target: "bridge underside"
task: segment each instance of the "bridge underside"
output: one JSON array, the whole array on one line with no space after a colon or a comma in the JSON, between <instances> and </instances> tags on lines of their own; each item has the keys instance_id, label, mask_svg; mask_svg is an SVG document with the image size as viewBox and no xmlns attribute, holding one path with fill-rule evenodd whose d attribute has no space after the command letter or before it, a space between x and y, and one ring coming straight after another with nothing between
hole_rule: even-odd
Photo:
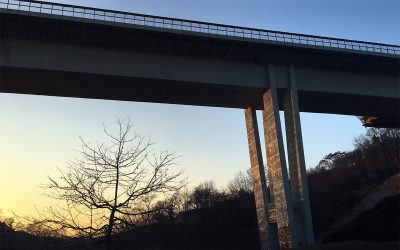
<instances>
[{"instance_id":1,"label":"bridge underside","mask_svg":"<svg viewBox=\"0 0 400 250\"><path fill-rule=\"evenodd\" d=\"M95 74L89 74L73 72L51 71L35 69L2 67L0 73L0 92L27 94L85 98L164 103L220 107L241 108L253 107L260 110L263 108L262 94L266 89L253 87L233 86L192 82L182 82L169 80L123 77ZM305 91L298 90L299 109L303 112L309 112L381 117L389 124L399 126L399 115L400 100L395 98L388 98L373 96ZM279 107L282 111L284 89L278 88Z\"/></svg>"},{"instance_id":2,"label":"bridge underside","mask_svg":"<svg viewBox=\"0 0 400 250\"><path fill-rule=\"evenodd\" d=\"M399 82L400 66L398 57L314 46L295 46L285 43L171 30L167 32L161 28L121 24L70 17L59 18L53 15L7 10L0 10L0 90L1 92L136 101L239 108L253 107L257 109L263 109L262 95L269 86L265 69L265 64L286 65L293 65L297 68L299 111L377 117L386 124L400 126L399 99L398 94L400 90ZM287 75L277 72L277 91L281 111L284 90L287 86ZM161 55L172 60L156 65L154 55ZM150 72L144 76L142 72L130 74L140 65ZM16 41L21 41L19 46L8 51L7 44ZM128 61L132 64L125 74L118 74ZM110 56L119 53L132 54L132 57L115 57ZM145 53L154 57L138 59L138 53ZM173 68L178 72L165 74L166 66ZM314 77L319 71L338 72ZM41 56L49 65L33 65L41 60ZM74 46L83 50L72 56ZM94 71L86 65L101 65ZM107 54L97 53L96 51L111 51ZM181 62L171 62L177 58L183 58ZM76 68L63 66L77 64ZM316 70L301 71L300 68ZM93 55L89 61L87 55ZM118 66L118 60L124 61ZM335 91L342 87L344 91ZM335 75L343 75L336 79ZM350 76L346 82L342 80ZM80 56L82 51L87 54ZM115 71L105 72L111 69Z\"/></svg>"}]
</instances>

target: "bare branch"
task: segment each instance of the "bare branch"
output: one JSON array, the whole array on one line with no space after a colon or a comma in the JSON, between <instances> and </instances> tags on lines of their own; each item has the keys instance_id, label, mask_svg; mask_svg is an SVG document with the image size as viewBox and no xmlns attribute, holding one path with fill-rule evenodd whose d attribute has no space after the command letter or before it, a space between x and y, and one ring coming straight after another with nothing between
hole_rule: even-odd
<instances>
[{"instance_id":1,"label":"bare branch","mask_svg":"<svg viewBox=\"0 0 400 250\"><path fill-rule=\"evenodd\" d=\"M82 148L77 151L77 156L74 160L69 162L66 170L58 169L60 177L48 177L48 184L42 186L48 191L44 195L65 203L65 205L49 207L45 211L40 213L40 220L31 220L31 223L39 223L49 228L53 228L57 233L85 237L106 236L109 244L112 235L117 229L126 228L139 224L138 219L155 212L155 207L146 204L154 199L157 194L175 192L185 186L186 180L182 178L182 171L171 173L170 169L178 164L176 154L164 150L156 153L152 141L137 134L133 131L133 125L129 117L124 119L117 119L117 133L111 133L104 127L104 133L110 141L93 144L80 137Z\"/></svg>"}]
</instances>

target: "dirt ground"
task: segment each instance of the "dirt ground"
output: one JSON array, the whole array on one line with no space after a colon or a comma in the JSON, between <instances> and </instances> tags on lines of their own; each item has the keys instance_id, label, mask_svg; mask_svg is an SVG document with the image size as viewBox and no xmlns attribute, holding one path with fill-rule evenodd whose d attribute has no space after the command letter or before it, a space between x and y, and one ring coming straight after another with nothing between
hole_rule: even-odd
<instances>
[{"instance_id":1,"label":"dirt ground","mask_svg":"<svg viewBox=\"0 0 400 250\"><path fill-rule=\"evenodd\" d=\"M308 247L296 248L296 250L400 250L400 241L388 242L381 243L377 242L373 242L353 241L350 241L346 242L341 242L325 244L316 245Z\"/></svg>"}]
</instances>

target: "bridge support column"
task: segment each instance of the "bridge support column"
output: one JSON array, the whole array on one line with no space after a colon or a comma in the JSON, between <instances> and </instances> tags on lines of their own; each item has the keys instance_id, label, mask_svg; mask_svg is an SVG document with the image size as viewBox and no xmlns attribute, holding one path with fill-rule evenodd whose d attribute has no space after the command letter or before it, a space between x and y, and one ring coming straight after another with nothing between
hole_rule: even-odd
<instances>
[{"instance_id":1,"label":"bridge support column","mask_svg":"<svg viewBox=\"0 0 400 250\"><path fill-rule=\"evenodd\" d=\"M290 179L290 183L293 200L294 214L297 234L299 243L308 245L314 243L314 239L312 223L306 171L302 138L300 117L298 103L296 80L295 70L294 66L289 66L289 87L285 95L283 104L284 108L288 158Z\"/></svg>"},{"instance_id":2,"label":"bridge support column","mask_svg":"<svg viewBox=\"0 0 400 250\"><path fill-rule=\"evenodd\" d=\"M285 115L290 181L289 181L284 149L282 131L279 113L279 108L274 65L268 65L268 74L270 87L263 95L263 122L269 184L269 191L267 186L261 151L255 108L246 108L245 113L249 148L257 215L262 249L284 249L301 245L314 243L312 223L303 147L297 93L295 70L293 66L289 66L289 87L284 97L283 104Z\"/></svg>"},{"instance_id":3,"label":"bridge support column","mask_svg":"<svg viewBox=\"0 0 400 250\"><path fill-rule=\"evenodd\" d=\"M256 112L254 108L250 107L245 110L246 124L250 158L251 166L251 170L253 182L253 187L255 199L258 223L259 233L261 245L261 250L267 250L271 249L269 243L270 239L269 234L268 214L267 207L269 199L267 192L267 187L263 162L262 157L259 134L257 122Z\"/></svg>"},{"instance_id":4,"label":"bridge support column","mask_svg":"<svg viewBox=\"0 0 400 250\"><path fill-rule=\"evenodd\" d=\"M297 246L297 237L293 211L292 200L289 183L284 149L281 125L279 113L279 107L276 87L275 70L273 65L268 65L268 73L270 85L270 89L263 94L263 102L264 106L263 111L263 121L265 141L267 165L268 169L269 183L271 183L274 200L274 206L276 222L276 227L278 231L279 244L281 249Z\"/></svg>"}]
</instances>

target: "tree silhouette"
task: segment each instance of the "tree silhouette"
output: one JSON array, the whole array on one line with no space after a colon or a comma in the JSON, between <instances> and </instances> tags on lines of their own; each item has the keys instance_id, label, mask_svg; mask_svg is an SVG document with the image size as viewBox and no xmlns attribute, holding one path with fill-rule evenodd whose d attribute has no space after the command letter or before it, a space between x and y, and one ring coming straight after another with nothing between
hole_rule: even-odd
<instances>
[{"instance_id":1,"label":"tree silhouette","mask_svg":"<svg viewBox=\"0 0 400 250\"><path fill-rule=\"evenodd\" d=\"M231 195L238 195L242 192L248 193L252 193L253 191L253 183L251 175L250 168L245 174L241 171L237 172L231 180L229 181L227 186L229 191Z\"/></svg>"},{"instance_id":2,"label":"tree silhouette","mask_svg":"<svg viewBox=\"0 0 400 250\"><path fill-rule=\"evenodd\" d=\"M48 207L43 214L46 223L51 224L55 230L62 231L64 234L91 238L99 236L106 236L107 249L111 248L112 236L116 231L133 227L138 217L155 211L149 211L147 204L159 194L177 191L184 186L184 182L181 171L174 173L170 173L170 167L176 165L176 155L167 151L156 152L151 141L133 132L133 125L129 118L123 120L117 119L118 130L114 135L104 128L104 132L108 142L98 143L94 145L81 138L82 147L75 160L69 162L66 170L59 169L60 177L56 178L49 177L49 182L45 187L49 197L63 201L62 205Z\"/></svg>"}]
</instances>

